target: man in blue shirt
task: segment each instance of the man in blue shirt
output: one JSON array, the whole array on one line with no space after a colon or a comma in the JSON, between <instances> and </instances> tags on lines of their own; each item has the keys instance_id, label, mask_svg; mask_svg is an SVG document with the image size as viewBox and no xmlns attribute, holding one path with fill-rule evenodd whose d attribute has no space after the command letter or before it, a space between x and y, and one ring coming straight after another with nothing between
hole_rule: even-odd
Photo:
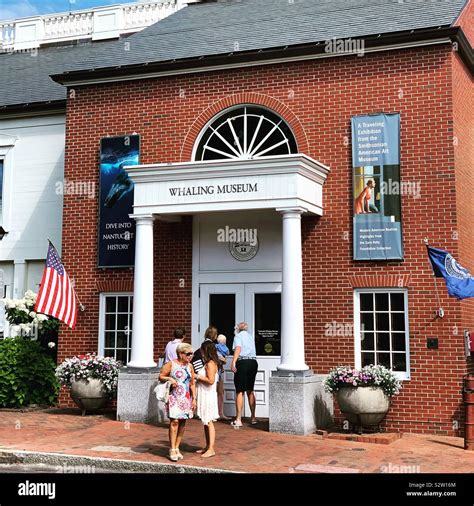
<instances>
[{"instance_id":1,"label":"man in blue shirt","mask_svg":"<svg viewBox=\"0 0 474 506\"><path fill-rule=\"evenodd\" d=\"M256 403L254 391L255 380L258 368L256 357L255 339L248 332L248 327L247 323L243 322L236 327L236 334L234 338L233 346L234 354L231 369L234 373L234 383L236 391L236 419L231 423L234 427L238 427L242 426L241 418L243 406L244 392L246 392L251 412L251 424L257 424L255 416Z\"/></svg>"}]
</instances>

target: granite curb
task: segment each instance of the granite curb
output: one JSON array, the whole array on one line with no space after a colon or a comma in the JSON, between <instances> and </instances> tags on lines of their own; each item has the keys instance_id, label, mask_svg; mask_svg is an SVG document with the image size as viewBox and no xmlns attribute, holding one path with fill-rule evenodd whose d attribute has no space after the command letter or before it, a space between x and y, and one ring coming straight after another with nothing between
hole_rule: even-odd
<instances>
[{"instance_id":1,"label":"granite curb","mask_svg":"<svg viewBox=\"0 0 474 506\"><path fill-rule=\"evenodd\" d=\"M147 462L122 459L116 459L57 453L24 451L20 450L12 450L0 449L0 464L42 464L58 466L92 466L97 469L120 473L126 472L135 473L178 474L244 474L240 472L214 468L207 468L195 466L179 465Z\"/></svg>"}]
</instances>

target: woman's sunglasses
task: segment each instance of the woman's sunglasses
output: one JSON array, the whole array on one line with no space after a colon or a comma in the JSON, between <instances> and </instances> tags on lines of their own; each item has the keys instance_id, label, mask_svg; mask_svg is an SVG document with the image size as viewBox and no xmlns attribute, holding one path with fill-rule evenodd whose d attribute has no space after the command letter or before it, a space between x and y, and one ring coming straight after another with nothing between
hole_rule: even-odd
<instances>
[{"instance_id":1,"label":"woman's sunglasses","mask_svg":"<svg viewBox=\"0 0 474 506\"><path fill-rule=\"evenodd\" d=\"M187 356L191 356L195 353L191 352L187 352L189 353L183 353Z\"/></svg>"}]
</instances>

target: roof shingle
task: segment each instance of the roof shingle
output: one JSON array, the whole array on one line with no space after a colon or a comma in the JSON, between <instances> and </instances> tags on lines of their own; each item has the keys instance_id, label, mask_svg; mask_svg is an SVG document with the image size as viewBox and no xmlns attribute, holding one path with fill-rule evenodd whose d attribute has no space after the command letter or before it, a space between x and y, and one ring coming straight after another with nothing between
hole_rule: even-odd
<instances>
[{"instance_id":1,"label":"roof shingle","mask_svg":"<svg viewBox=\"0 0 474 506\"><path fill-rule=\"evenodd\" d=\"M467 0L296 0L291 3L287 0L219 0L215 2L194 4L187 7L126 39L64 47L39 49L36 56L18 53L0 55L0 106L60 100L65 99L65 88L48 77L66 72L168 61L206 56L223 55L233 52L255 50L304 44L338 38L350 38L435 27L453 25Z\"/></svg>"}]
</instances>

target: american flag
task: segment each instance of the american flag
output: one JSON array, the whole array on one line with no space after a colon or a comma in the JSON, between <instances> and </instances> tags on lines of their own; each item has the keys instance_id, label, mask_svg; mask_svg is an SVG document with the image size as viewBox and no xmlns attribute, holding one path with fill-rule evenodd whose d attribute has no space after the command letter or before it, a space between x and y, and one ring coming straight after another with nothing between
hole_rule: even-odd
<instances>
[{"instance_id":1,"label":"american flag","mask_svg":"<svg viewBox=\"0 0 474 506\"><path fill-rule=\"evenodd\" d=\"M74 330L77 318L77 311L76 296L71 282L54 246L50 243L49 245L45 268L35 307L36 312L43 313L57 318L65 323Z\"/></svg>"}]
</instances>

